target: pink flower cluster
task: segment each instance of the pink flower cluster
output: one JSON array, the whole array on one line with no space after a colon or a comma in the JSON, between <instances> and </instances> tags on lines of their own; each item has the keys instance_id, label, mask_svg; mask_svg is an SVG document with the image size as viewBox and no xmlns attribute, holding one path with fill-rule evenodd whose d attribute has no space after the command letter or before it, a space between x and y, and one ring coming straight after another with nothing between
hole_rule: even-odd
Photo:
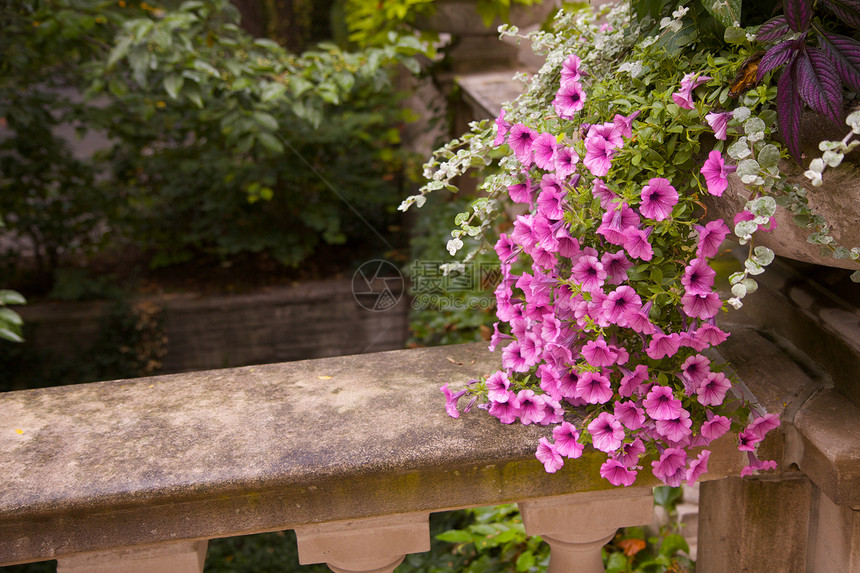
<instances>
[{"instance_id":1,"label":"pink flower cluster","mask_svg":"<svg viewBox=\"0 0 860 573\"><path fill-rule=\"evenodd\" d=\"M605 177L611 170L615 156L631 138L638 112L580 130L582 141L568 144L549 133L540 133L523 124L508 125L502 114L497 121L496 145L507 143L521 166L520 182L507 188L512 201L529 206L529 213L517 217L510 233L502 233L494 248L501 262L501 281L495 291L498 319L489 348L502 345L502 369L485 379L486 404L479 405L503 423L554 425L551 438L542 438L535 454L551 474L563 466L565 458L578 458L587 443L608 456L599 473L613 485L631 486L642 467L642 458L650 454L653 474L669 486L695 482L707 469L709 450L692 453L687 449L704 447L730 430L730 419L718 413L733 383L721 372L713 370L703 351L724 342L728 336L713 320L723 304L714 288L715 274L709 263L730 231L721 220L694 227L687 248L671 256L680 259L673 288L677 294L674 306L656 313L669 313L678 329L666 332L655 322L654 293L646 282L627 278L631 269L656 257L652 237L661 222L671 220L681 197L670 180L654 176L642 184L635 199L614 189ZM565 61L553 106L561 122L573 120L586 101L580 59L574 55ZM590 193L599 207L595 213L596 240L573 236L567 218L569 196ZM742 433L740 449L754 455L754 447L779 420L766 416L755 419ZM565 419L566 411L583 406L587 416L579 428ZM457 400L466 392L452 393L445 386L448 414L458 417ZM767 468L771 464L752 457L748 471ZM581 149L587 173L577 172ZM689 93L707 77L688 81ZM509 325L504 334L499 323Z\"/></svg>"}]
</instances>

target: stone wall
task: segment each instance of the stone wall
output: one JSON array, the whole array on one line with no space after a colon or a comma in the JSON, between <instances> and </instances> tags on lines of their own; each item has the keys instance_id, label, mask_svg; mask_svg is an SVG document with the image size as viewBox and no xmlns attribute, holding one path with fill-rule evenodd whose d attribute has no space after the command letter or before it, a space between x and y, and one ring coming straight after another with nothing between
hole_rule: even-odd
<instances>
[{"instance_id":1,"label":"stone wall","mask_svg":"<svg viewBox=\"0 0 860 573\"><path fill-rule=\"evenodd\" d=\"M246 294L210 296L195 294L172 294L138 299L161 307L166 345L160 372L170 373L372 352L403 348L408 334L408 299L398 290L399 302L385 311L375 311L362 307L353 295L351 279L301 283L294 286L270 288ZM100 320L110 303L93 302L89 303L51 303L33 304L19 308L28 328L28 344L69 358L88 346L98 337Z\"/></svg>"}]
</instances>

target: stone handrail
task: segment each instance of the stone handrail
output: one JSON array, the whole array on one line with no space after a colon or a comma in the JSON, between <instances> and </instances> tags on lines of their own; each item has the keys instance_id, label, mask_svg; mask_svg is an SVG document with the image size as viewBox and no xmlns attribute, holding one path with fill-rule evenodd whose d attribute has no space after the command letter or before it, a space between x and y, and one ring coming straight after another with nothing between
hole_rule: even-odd
<instances>
[{"instance_id":1,"label":"stone handrail","mask_svg":"<svg viewBox=\"0 0 860 573\"><path fill-rule=\"evenodd\" d=\"M651 487L658 484L645 460L635 488L614 488L598 475L604 455L591 451L549 475L533 454L538 438L551 432L546 426L505 425L477 410L453 421L445 412L440 385L458 386L497 367L499 358L480 344L387 352L15 392L0 395L0 566L56 558L60 573L91 571L201 571L207 539L295 528L301 563L327 562L334 571L392 571L405 554L429 549L428 513L466 507L519 501L527 533L542 535L552 546L551 572L601 571L600 548L622 526L651 523ZM843 400L787 345L740 322L720 351L744 382L745 393L784 418L782 433L773 432L762 445L761 456L779 460L782 471L801 468L824 495L855 520L858 505L856 429L845 421L856 420L856 406ZM738 474L745 461L729 435L712 444L707 485ZM700 529L700 570L728 570L707 551L724 508L710 515L710 525ZM859 551L849 546L848 560Z\"/></svg>"},{"instance_id":2,"label":"stone handrail","mask_svg":"<svg viewBox=\"0 0 860 573\"><path fill-rule=\"evenodd\" d=\"M445 414L441 384L460 385L495 368L499 359L481 344L398 351L14 392L0 394L0 471L5 478L0 494L0 565L58 558L61 571L94 570L95 563L120 572L118 563L168 558L174 571L181 556L196 570L207 539L296 528L302 562L329 562L334 570L371 571L396 563L406 553L428 550L427 516L432 511L521 501L527 531L558 542L552 557L559 572L582 558L599 568L600 548L618 527L651 522L651 486L659 483L644 470L635 488L614 488L598 476L603 454L587 453L555 474L546 474L534 454L538 437L549 434L549 427L504 425L484 413L474 412L454 421ZM713 478L737 472L741 462L729 439L710 457ZM380 535L384 544L369 541Z\"/></svg>"}]
</instances>

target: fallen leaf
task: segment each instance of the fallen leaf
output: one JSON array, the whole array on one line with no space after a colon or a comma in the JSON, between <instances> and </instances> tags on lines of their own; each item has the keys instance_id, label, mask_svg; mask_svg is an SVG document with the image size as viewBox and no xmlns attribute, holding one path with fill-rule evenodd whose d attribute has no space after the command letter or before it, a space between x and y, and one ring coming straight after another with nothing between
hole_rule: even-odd
<instances>
[{"instance_id":1,"label":"fallen leaf","mask_svg":"<svg viewBox=\"0 0 860 573\"><path fill-rule=\"evenodd\" d=\"M317 377L320 380L328 380L332 379L332 376L321 375Z\"/></svg>"},{"instance_id":2,"label":"fallen leaf","mask_svg":"<svg viewBox=\"0 0 860 573\"><path fill-rule=\"evenodd\" d=\"M645 548L646 544L644 540L633 538L627 538L629 539L624 539L618 542L618 544L623 550L625 555L629 557L635 556L638 552Z\"/></svg>"},{"instance_id":3,"label":"fallen leaf","mask_svg":"<svg viewBox=\"0 0 860 573\"><path fill-rule=\"evenodd\" d=\"M457 361L450 357L446 357L447 360L452 363L458 365L463 365L463 362L461 362Z\"/></svg>"}]
</instances>

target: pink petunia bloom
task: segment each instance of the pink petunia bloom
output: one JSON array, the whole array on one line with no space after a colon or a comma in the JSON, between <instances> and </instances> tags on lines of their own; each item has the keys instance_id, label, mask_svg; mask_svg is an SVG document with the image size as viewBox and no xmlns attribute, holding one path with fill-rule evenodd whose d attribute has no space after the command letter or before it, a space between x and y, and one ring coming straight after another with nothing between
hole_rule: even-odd
<instances>
[{"instance_id":1,"label":"pink petunia bloom","mask_svg":"<svg viewBox=\"0 0 860 573\"><path fill-rule=\"evenodd\" d=\"M499 321L494 324L494 331L490 339L489 351L494 352L497 345L503 340L511 339L512 337L499 331Z\"/></svg>"},{"instance_id":2,"label":"pink petunia bloom","mask_svg":"<svg viewBox=\"0 0 860 573\"><path fill-rule=\"evenodd\" d=\"M557 145L556 138L550 133L542 133L532 142L532 148L535 164L541 169L548 171L553 171L555 167L554 157Z\"/></svg>"},{"instance_id":3,"label":"pink petunia bloom","mask_svg":"<svg viewBox=\"0 0 860 573\"><path fill-rule=\"evenodd\" d=\"M716 139L721 140L727 140L727 128L728 122L733 116L733 111L726 112L716 113L712 112L706 115L705 118L708 124L714 132Z\"/></svg>"},{"instance_id":4,"label":"pink petunia bloom","mask_svg":"<svg viewBox=\"0 0 860 573\"><path fill-rule=\"evenodd\" d=\"M571 236L568 230L562 226L555 232L555 237L557 244L557 251L560 256L572 259L580 253L580 246L578 241L576 238Z\"/></svg>"},{"instance_id":5,"label":"pink petunia bloom","mask_svg":"<svg viewBox=\"0 0 860 573\"><path fill-rule=\"evenodd\" d=\"M582 455L584 448L583 444L578 442L579 436L579 432L573 424L565 421L553 429L553 438L555 439L558 452L563 456L574 459Z\"/></svg>"},{"instance_id":6,"label":"pink petunia bloom","mask_svg":"<svg viewBox=\"0 0 860 573\"><path fill-rule=\"evenodd\" d=\"M682 409L681 405L681 401L674 397L671 387L655 385L651 389L643 402L646 412L653 420L668 420L680 417Z\"/></svg>"},{"instance_id":7,"label":"pink petunia bloom","mask_svg":"<svg viewBox=\"0 0 860 573\"><path fill-rule=\"evenodd\" d=\"M615 402L613 415L629 430L635 430L641 428L644 424L646 419L644 410L636 406L634 402L631 401Z\"/></svg>"},{"instance_id":8,"label":"pink petunia bloom","mask_svg":"<svg viewBox=\"0 0 860 573\"><path fill-rule=\"evenodd\" d=\"M653 323L650 320L650 311L654 301L647 301L640 311L628 315L627 318L628 327L638 333L645 335L653 335L657 330Z\"/></svg>"},{"instance_id":9,"label":"pink petunia bloom","mask_svg":"<svg viewBox=\"0 0 860 573\"><path fill-rule=\"evenodd\" d=\"M633 442L623 444L616 455L616 459L622 463L626 467L631 468L638 465L639 459L646 451L644 444L640 438L636 438Z\"/></svg>"},{"instance_id":10,"label":"pink petunia bloom","mask_svg":"<svg viewBox=\"0 0 860 573\"><path fill-rule=\"evenodd\" d=\"M597 367L604 367L614 365L618 357L618 353L612 350L601 337L597 340L590 340L584 345L581 351L582 355L590 365Z\"/></svg>"},{"instance_id":11,"label":"pink petunia bloom","mask_svg":"<svg viewBox=\"0 0 860 573\"><path fill-rule=\"evenodd\" d=\"M597 372L587 371L579 374L576 388L577 396L590 404L602 404L608 402L612 396L612 392L609 379L605 376Z\"/></svg>"},{"instance_id":12,"label":"pink petunia bloom","mask_svg":"<svg viewBox=\"0 0 860 573\"><path fill-rule=\"evenodd\" d=\"M711 372L709 366L710 362L704 355L698 354L687 358L681 367L681 376L684 382L685 389L689 388L688 395L692 395L695 391L707 377L707 375Z\"/></svg>"},{"instance_id":13,"label":"pink petunia bloom","mask_svg":"<svg viewBox=\"0 0 860 573\"><path fill-rule=\"evenodd\" d=\"M608 459L601 465L600 472L601 477L605 479L614 486L618 486L622 485L626 487L632 485L635 481L637 473L635 470L628 469L625 465L618 461L613 459Z\"/></svg>"},{"instance_id":14,"label":"pink petunia bloom","mask_svg":"<svg viewBox=\"0 0 860 573\"><path fill-rule=\"evenodd\" d=\"M685 287L685 291L690 294L702 295L706 295L713 290L714 280L717 272L709 266L706 260L701 258L697 258L692 260L685 270L684 275L681 279L681 283Z\"/></svg>"},{"instance_id":15,"label":"pink petunia bloom","mask_svg":"<svg viewBox=\"0 0 860 573\"><path fill-rule=\"evenodd\" d=\"M765 435L772 430L780 426L780 422L779 417L774 414L766 414L757 418L747 426L746 430L755 433L759 438L764 439Z\"/></svg>"},{"instance_id":16,"label":"pink petunia bloom","mask_svg":"<svg viewBox=\"0 0 860 573\"><path fill-rule=\"evenodd\" d=\"M459 418L460 413L457 408L457 403L460 397L466 394L466 390L456 392L452 392L448 387L447 383L438 389L444 394L446 401L446 411L449 416L453 418Z\"/></svg>"},{"instance_id":17,"label":"pink petunia bloom","mask_svg":"<svg viewBox=\"0 0 860 573\"><path fill-rule=\"evenodd\" d=\"M506 113L504 109L502 109L499 116L495 119L496 135L493 145L497 147L505 143L506 137L511 127L511 126L504 118Z\"/></svg>"},{"instance_id":18,"label":"pink petunia bloom","mask_svg":"<svg viewBox=\"0 0 860 573\"><path fill-rule=\"evenodd\" d=\"M696 340L707 345L713 346L717 346L726 340L729 335L718 327L711 324L704 324L696 330L695 334Z\"/></svg>"},{"instance_id":19,"label":"pink petunia bloom","mask_svg":"<svg viewBox=\"0 0 860 573\"><path fill-rule=\"evenodd\" d=\"M603 214L601 218L601 223L596 232L601 235L609 242L616 245L622 246L628 238L629 230L638 228L640 224L640 220L638 216L625 202L620 205L614 205Z\"/></svg>"},{"instance_id":20,"label":"pink petunia bloom","mask_svg":"<svg viewBox=\"0 0 860 573\"><path fill-rule=\"evenodd\" d=\"M624 144L621 129L613 122L608 122L601 124L590 125L586 135L586 139L599 136L604 138L613 149L620 149Z\"/></svg>"},{"instance_id":21,"label":"pink petunia bloom","mask_svg":"<svg viewBox=\"0 0 860 573\"><path fill-rule=\"evenodd\" d=\"M604 137L597 135L585 139L586 152L583 163L595 177L603 177L608 173L611 167L612 159L616 153L616 148L609 143Z\"/></svg>"},{"instance_id":22,"label":"pink petunia bloom","mask_svg":"<svg viewBox=\"0 0 860 573\"><path fill-rule=\"evenodd\" d=\"M632 137L632 123L639 115L642 112L638 110L637 111L628 116L623 116L616 114L613 119L613 123L623 137L628 139Z\"/></svg>"},{"instance_id":23,"label":"pink petunia bloom","mask_svg":"<svg viewBox=\"0 0 860 573\"><path fill-rule=\"evenodd\" d=\"M607 412L601 412L597 418L590 422L587 427L592 439L592 443L595 448L606 453L612 452L618 449L621 445L624 438L625 434L622 424L613 416Z\"/></svg>"},{"instance_id":24,"label":"pink petunia bloom","mask_svg":"<svg viewBox=\"0 0 860 573\"><path fill-rule=\"evenodd\" d=\"M726 433L730 428L730 421L727 417L718 415L704 422L701 427L700 432L701 436L709 442L717 439Z\"/></svg>"},{"instance_id":25,"label":"pink petunia bloom","mask_svg":"<svg viewBox=\"0 0 860 573\"><path fill-rule=\"evenodd\" d=\"M579 157L574 148L561 145L557 145L553 159L555 172L558 177L562 179L566 179L576 171L576 166L579 161Z\"/></svg>"},{"instance_id":26,"label":"pink petunia bloom","mask_svg":"<svg viewBox=\"0 0 860 573\"><path fill-rule=\"evenodd\" d=\"M582 76L581 63L581 59L575 54L570 54L565 60L562 65L561 74L561 82L565 83L573 81L579 81Z\"/></svg>"},{"instance_id":27,"label":"pink petunia bloom","mask_svg":"<svg viewBox=\"0 0 860 573\"><path fill-rule=\"evenodd\" d=\"M536 245L538 240L534 233L534 215L518 215L514 222L514 229L510 236L514 243L521 245L528 251Z\"/></svg>"},{"instance_id":28,"label":"pink petunia bloom","mask_svg":"<svg viewBox=\"0 0 860 573\"><path fill-rule=\"evenodd\" d=\"M722 219L718 219L708 223L704 226L695 226L699 236L697 251L697 256L701 257L712 258L718 254L720 246L730 231L728 227Z\"/></svg>"},{"instance_id":29,"label":"pink petunia bloom","mask_svg":"<svg viewBox=\"0 0 860 573\"><path fill-rule=\"evenodd\" d=\"M533 163L533 145L538 136L537 132L521 123L517 123L511 127L508 138L508 143L520 163L527 168Z\"/></svg>"},{"instance_id":30,"label":"pink petunia bloom","mask_svg":"<svg viewBox=\"0 0 860 573\"><path fill-rule=\"evenodd\" d=\"M721 196L728 187L728 175L736 170L736 166L726 165L721 153L716 149L711 151L708 157L700 171L705 178L708 193L715 196Z\"/></svg>"},{"instance_id":31,"label":"pink petunia bloom","mask_svg":"<svg viewBox=\"0 0 860 573\"><path fill-rule=\"evenodd\" d=\"M681 90L672 94L673 101L680 107L686 109L694 109L692 97L692 92L700 85L711 79L709 76L698 76L695 74L686 74L681 82Z\"/></svg>"},{"instance_id":32,"label":"pink petunia bloom","mask_svg":"<svg viewBox=\"0 0 860 573\"><path fill-rule=\"evenodd\" d=\"M711 452L708 450L703 450L699 455L696 460L693 460L690 464L686 474L686 480L689 486L693 486L700 476L708 471L707 466Z\"/></svg>"},{"instance_id":33,"label":"pink petunia bloom","mask_svg":"<svg viewBox=\"0 0 860 573\"><path fill-rule=\"evenodd\" d=\"M504 402L491 402L488 411L489 414L499 419L500 422L506 424L511 424L516 420L519 415L519 404L515 397L513 397Z\"/></svg>"},{"instance_id":34,"label":"pink petunia bloom","mask_svg":"<svg viewBox=\"0 0 860 573\"><path fill-rule=\"evenodd\" d=\"M722 305L721 301L718 294L714 292L704 294L698 294L686 293L681 299L683 310L689 317L704 320L709 319L716 315Z\"/></svg>"},{"instance_id":35,"label":"pink petunia bloom","mask_svg":"<svg viewBox=\"0 0 860 573\"><path fill-rule=\"evenodd\" d=\"M567 120L573 120L577 112L583 109L587 96L581 84L577 80L563 83L552 102L554 108L559 118Z\"/></svg>"},{"instance_id":36,"label":"pink petunia bloom","mask_svg":"<svg viewBox=\"0 0 860 573\"><path fill-rule=\"evenodd\" d=\"M697 390L698 398L699 403L705 406L716 406L721 405L725 398L726 393L731 387L731 382L723 373L715 372L710 372Z\"/></svg>"},{"instance_id":37,"label":"pink petunia bloom","mask_svg":"<svg viewBox=\"0 0 860 573\"><path fill-rule=\"evenodd\" d=\"M675 487L679 486L681 482L686 475L685 467L687 462L687 453L681 448L667 448L662 454L658 460L652 462L652 471L655 476L666 484ZM679 472L684 475L678 477Z\"/></svg>"},{"instance_id":38,"label":"pink petunia bloom","mask_svg":"<svg viewBox=\"0 0 860 573\"><path fill-rule=\"evenodd\" d=\"M577 262L573 267L571 273L571 277L585 292L593 292L601 288L605 281L607 274L601 262L595 256L581 256Z\"/></svg>"},{"instance_id":39,"label":"pink petunia bloom","mask_svg":"<svg viewBox=\"0 0 860 573\"><path fill-rule=\"evenodd\" d=\"M508 393L511 383L509 378L506 372L499 370L488 377L485 383L488 390L488 399L494 402L506 402L509 398L510 394Z\"/></svg>"},{"instance_id":40,"label":"pink petunia bloom","mask_svg":"<svg viewBox=\"0 0 860 573\"><path fill-rule=\"evenodd\" d=\"M560 192L553 188L548 188L542 190L537 199L537 206L540 213L549 220L557 221L563 218L563 211L564 197L566 193Z\"/></svg>"},{"instance_id":41,"label":"pink petunia bloom","mask_svg":"<svg viewBox=\"0 0 860 573\"><path fill-rule=\"evenodd\" d=\"M522 373L527 371L535 364L530 362L524 354L523 350L518 340L514 340L504 348L502 354L502 364L504 368Z\"/></svg>"},{"instance_id":42,"label":"pink petunia bloom","mask_svg":"<svg viewBox=\"0 0 860 573\"><path fill-rule=\"evenodd\" d=\"M642 306L641 299L631 287L623 285L608 294L602 305L605 318L609 323L616 324L623 327L627 325L627 316L640 310Z\"/></svg>"},{"instance_id":43,"label":"pink petunia bloom","mask_svg":"<svg viewBox=\"0 0 860 573\"><path fill-rule=\"evenodd\" d=\"M562 456L558 451L556 446L550 442L544 437L540 438L538 447L536 451L536 458L544 464L545 471L548 473L554 473L563 466L564 462Z\"/></svg>"},{"instance_id":44,"label":"pink petunia bloom","mask_svg":"<svg viewBox=\"0 0 860 573\"><path fill-rule=\"evenodd\" d=\"M647 365L639 364L632 373L623 369L625 373L621 381L619 389L619 394L623 397L631 397L639 389L640 385L648 379L648 372Z\"/></svg>"},{"instance_id":45,"label":"pink petunia bloom","mask_svg":"<svg viewBox=\"0 0 860 573\"><path fill-rule=\"evenodd\" d=\"M534 423L540 423L546 415L546 404L542 395L538 395L529 389L523 389L518 392L516 398L519 404L519 416L522 424L527 425Z\"/></svg>"},{"instance_id":46,"label":"pink petunia bloom","mask_svg":"<svg viewBox=\"0 0 860 573\"><path fill-rule=\"evenodd\" d=\"M652 178L647 185L644 186L641 192L641 203L639 209L643 216L656 221L663 221L671 215L672 209L678 202L679 196L676 190L670 183L668 179L662 178Z\"/></svg>"},{"instance_id":47,"label":"pink petunia bloom","mask_svg":"<svg viewBox=\"0 0 860 573\"><path fill-rule=\"evenodd\" d=\"M691 425L692 427L692 421L688 412L682 408L678 411L680 415L676 418L665 420L656 420L656 429L659 434L672 442L680 442L692 434Z\"/></svg>"},{"instance_id":48,"label":"pink petunia bloom","mask_svg":"<svg viewBox=\"0 0 860 573\"><path fill-rule=\"evenodd\" d=\"M666 357L674 356L679 351L681 339L679 333L672 333L668 335L660 333L655 333L650 341L646 352L649 357L656 360Z\"/></svg>"},{"instance_id":49,"label":"pink petunia bloom","mask_svg":"<svg viewBox=\"0 0 860 573\"><path fill-rule=\"evenodd\" d=\"M758 471L773 470L777 468L777 463L773 460L762 461L758 459L754 452L748 452L748 458L749 464L742 469L740 475L743 477L751 475Z\"/></svg>"},{"instance_id":50,"label":"pink petunia bloom","mask_svg":"<svg viewBox=\"0 0 860 573\"><path fill-rule=\"evenodd\" d=\"M516 245L506 233L501 233L499 238L495 244L494 249L500 261L511 263L515 262L518 258L518 254L522 249L520 246Z\"/></svg>"},{"instance_id":51,"label":"pink petunia bloom","mask_svg":"<svg viewBox=\"0 0 860 573\"><path fill-rule=\"evenodd\" d=\"M651 245L648 240L652 227L646 231L632 227L628 227L625 231L625 240L623 244L624 250L633 258L637 258L646 261L650 261L653 257L653 250Z\"/></svg>"},{"instance_id":52,"label":"pink petunia bloom","mask_svg":"<svg viewBox=\"0 0 860 573\"><path fill-rule=\"evenodd\" d=\"M627 280L627 270L633 266L633 263L627 259L625 252L622 249L614 253L607 250L600 259L607 273L607 282L611 284L619 284Z\"/></svg>"},{"instance_id":53,"label":"pink petunia bloom","mask_svg":"<svg viewBox=\"0 0 860 573\"><path fill-rule=\"evenodd\" d=\"M510 197L515 203L524 204L532 204L533 200L531 180L527 178L525 182L511 185L507 188Z\"/></svg>"},{"instance_id":54,"label":"pink petunia bloom","mask_svg":"<svg viewBox=\"0 0 860 573\"><path fill-rule=\"evenodd\" d=\"M611 210L613 201L619 197L607 187L602 179L594 179L592 190L592 195L600 200L601 207L607 210Z\"/></svg>"}]
</instances>

